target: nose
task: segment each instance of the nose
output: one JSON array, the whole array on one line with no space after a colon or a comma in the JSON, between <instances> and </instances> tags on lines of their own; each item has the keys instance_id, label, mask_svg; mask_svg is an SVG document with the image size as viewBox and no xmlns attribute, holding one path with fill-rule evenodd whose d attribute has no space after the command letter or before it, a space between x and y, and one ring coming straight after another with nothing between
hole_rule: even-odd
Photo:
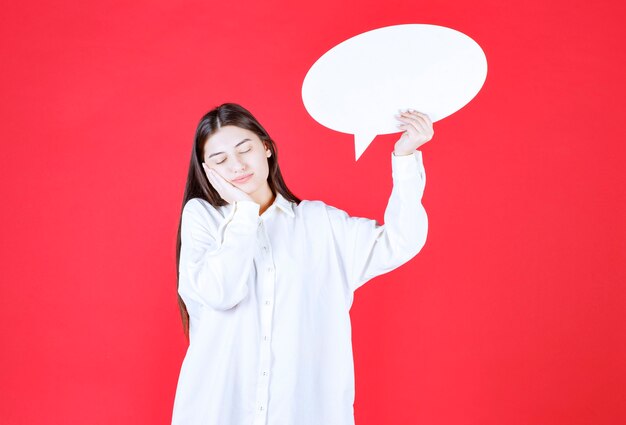
<instances>
[{"instance_id":1,"label":"nose","mask_svg":"<svg viewBox=\"0 0 626 425\"><path fill-rule=\"evenodd\" d=\"M232 162L232 169L233 173L238 174L239 174L245 171L246 167L245 165L239 158L235 157Z\"/></svg>"}]
</instances>

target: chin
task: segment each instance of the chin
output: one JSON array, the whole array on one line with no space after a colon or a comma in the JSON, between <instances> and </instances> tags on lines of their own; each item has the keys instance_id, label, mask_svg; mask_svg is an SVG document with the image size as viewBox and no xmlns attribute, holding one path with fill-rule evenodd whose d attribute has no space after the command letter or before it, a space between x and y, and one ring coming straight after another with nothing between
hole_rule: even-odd
<instances>
[{"instance_id":1,"label":"chin","mask_svg":"<svg viewBox=\"0 0 626 425\"><path fill-rule=\"evenodd\" d=\"M243 184L237 186L238 188L248 194L251 194L259 190L261 187L258 183L251 181L250 181Z\"/></svg>"}]
</instances>

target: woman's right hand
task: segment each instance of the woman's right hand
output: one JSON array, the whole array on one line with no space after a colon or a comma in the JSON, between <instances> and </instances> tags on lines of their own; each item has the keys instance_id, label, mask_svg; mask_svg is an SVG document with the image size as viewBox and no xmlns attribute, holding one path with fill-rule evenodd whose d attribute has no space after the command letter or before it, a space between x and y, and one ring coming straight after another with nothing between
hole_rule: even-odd
<instances>
[{"instance_id":1,"label":"woman's right hand","mask_svg":"<svg viewBox=\"0 0 626 425\"><path fill-rule=\"evenodd\" d=\"M247 200L248 201L254 201L249 195L226 180L214 170L208 167L206 163L202 163L206 175L211 185L218 193L222 198L230 204L233 204L237 201Z\"/></svg>"}]
</instances>

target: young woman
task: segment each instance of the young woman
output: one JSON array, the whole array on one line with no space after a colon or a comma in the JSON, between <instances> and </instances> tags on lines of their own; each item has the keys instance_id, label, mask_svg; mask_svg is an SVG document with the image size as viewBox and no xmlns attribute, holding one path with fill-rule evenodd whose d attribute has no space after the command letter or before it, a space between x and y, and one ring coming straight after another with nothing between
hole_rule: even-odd
<instances>
[{"instance_id":1,"label":"young woman","mask_svg":"<svg viewBox=\"0 0 626 425\"><path fill-rule=\"evenodd\" d=\"M172 425L353 425L354 380L349 311L355 290L371 278L395 269L415 256L424 245L427 233L427 216L421 202L425 181L421 152L415 150L434 136L432 123L426 115L410 110L397 115L402 134L391 153L393 188L384 216L384 226L365 218L351 217L345 212L319 201L301 201L289 191L280 173L275 143L251 113L237 104L224 104L205 114L197 127L184 197L177 243L178 293L183 326L190 343L182 365L174 404Z\"/></svg>"}]
</instances>

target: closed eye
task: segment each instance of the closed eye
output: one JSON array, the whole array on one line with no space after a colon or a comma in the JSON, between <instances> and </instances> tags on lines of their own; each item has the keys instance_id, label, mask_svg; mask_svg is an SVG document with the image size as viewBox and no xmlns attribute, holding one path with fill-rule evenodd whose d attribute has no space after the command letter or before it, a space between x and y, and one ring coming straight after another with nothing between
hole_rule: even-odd
<instances>
[{"instance_id":1,"label":"closed eye","mask_svg":"<svg viewBox=\"0 0 626 425\"><path fill-rule=\"evenodd\" d=\"M249 147L248 149L244 151L240 151L239 153L246 153L251 151L252 149L252 147ZM225 162L227 158L224 158L223 160L219 162L215 162L217 165L221 164Z\"/></svg>"}]
</instances>

